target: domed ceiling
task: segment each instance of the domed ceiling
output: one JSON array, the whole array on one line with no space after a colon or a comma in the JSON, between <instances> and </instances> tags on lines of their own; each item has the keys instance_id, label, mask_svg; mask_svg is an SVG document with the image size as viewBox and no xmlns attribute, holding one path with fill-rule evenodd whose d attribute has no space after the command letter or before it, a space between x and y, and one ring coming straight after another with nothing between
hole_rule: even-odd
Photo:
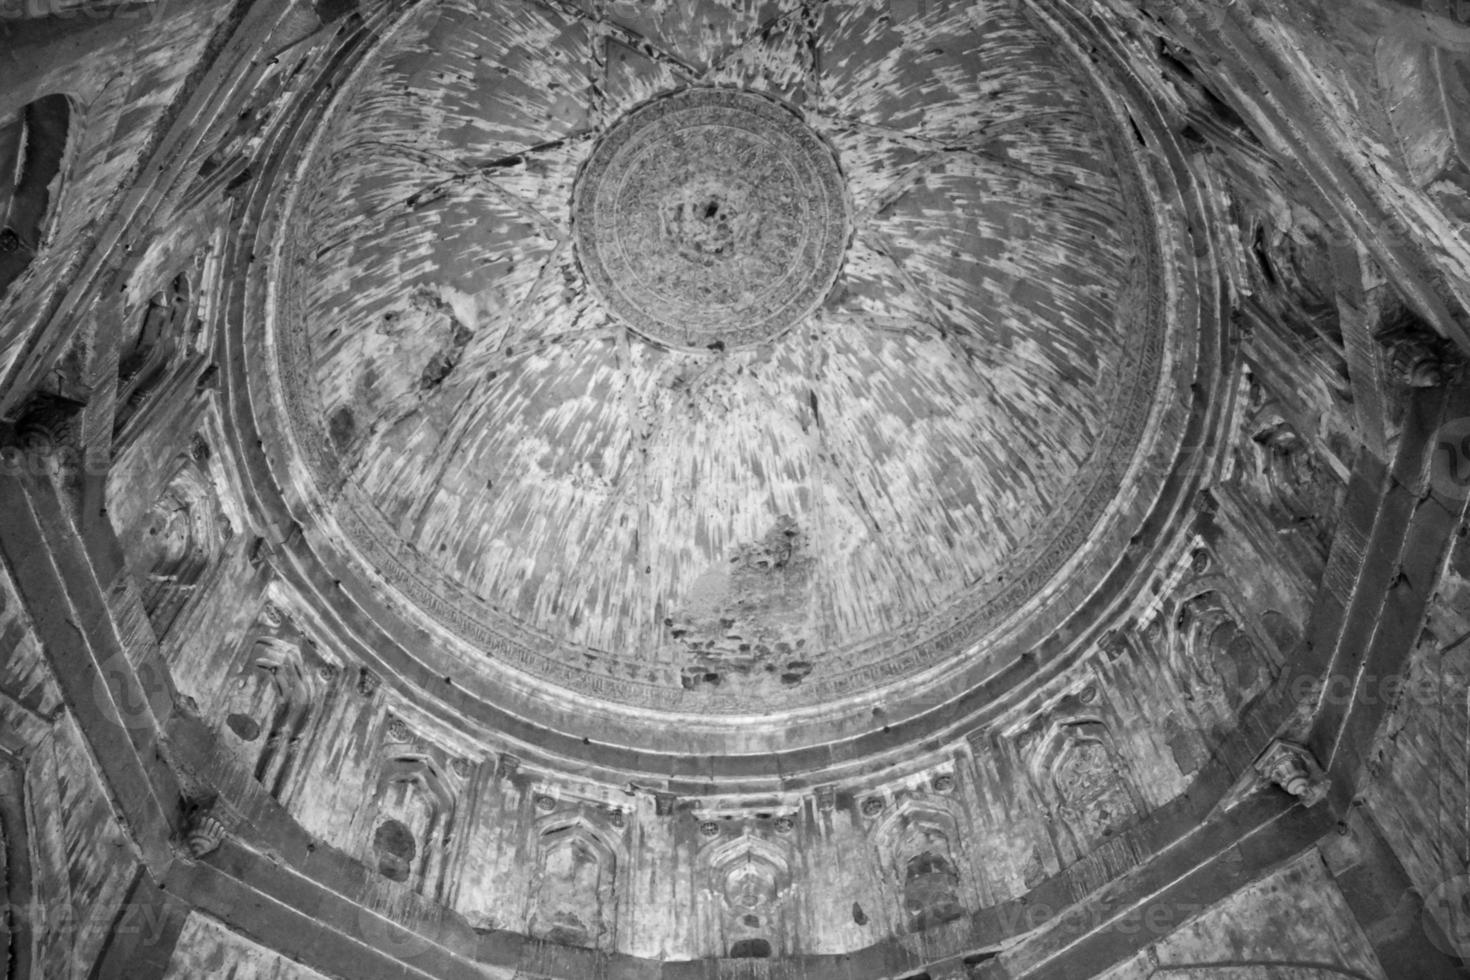
<instances>
[{"instance_id":1,"label":"domed ceiling","mask_svg":"<svg viewBox=\"0 0 1470 980\"><path fill-rule=\"evenodd\" d=\"M704 719L816 708L923 677L948 685L963 670L984 675L1065 620L1117 558L1164 477L1157 464L1179 434L1187 340L1168 301L1159 216L1115 110L1051 35L1004 3L488 2L424 8L391 27L332 113L304 172L282 247L287 270L272 329L300 492L400 613L515 686Z\"/></svg>"}]
</instances>

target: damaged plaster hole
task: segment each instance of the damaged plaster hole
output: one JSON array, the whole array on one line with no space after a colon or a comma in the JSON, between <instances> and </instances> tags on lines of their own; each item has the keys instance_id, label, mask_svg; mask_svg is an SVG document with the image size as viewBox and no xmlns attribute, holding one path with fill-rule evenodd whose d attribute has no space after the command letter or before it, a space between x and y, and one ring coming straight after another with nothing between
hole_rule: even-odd
<instances>
[{"instance_id":1,"label":"damaged plaster hole","mask_svg":"<svg viewBox=\"0 0 1470 980\"><path fill-rule=\"evenodd\" d=\"M717 686L734 677L792 686L802 683L813 671L814 664L803 652L807 645L812 608L815 559L809 554L806 536L793 518L783 514L762 538L734 547L727 563L710 568L690 587L683 611L665 620L668 636L693 655L693 661L681 671L681 685L687 690Z\"/></svg>"},{"instance_id":2,"label":"damaged plaster hole","mask_svg":"<svg viewBox=\"0 0 1470 980\"><path fill-rule=\"evenodd\" d=\"M331 440L338 450L344 452L350 447L356 434L356 426L355 419L351 410L345 406L339 408L330 415L328 421L328 433Z\"/></svg>"},{"instance_id":3,"label":"damaged plaster hole","mask_svg":"<svg viewBox=\"0 0 1470 980\"><path fill-rule=\"evenodd\" d=\"M253 742L259 737L261 729L260 724L250 716L238 713L231 713L226 720L227 727L241 740L247 742Z\"/></svg>"},{"instance_id":4,"label":"damaged plaster hole","mask_svg":"<svg viewBox=\"0 0 1470 980\"><path fill-rule=\"evenodd\" d=\"M731 945L728 958L735 959L765 959L771 957L771 947L769 941L762 939L742 939Z\"/></svg>"},{"instance_id":5,"label":"damaged plaster hole","mask_svg":"<svg viewBox=\"0 0 1470 980\"><path fill-rule=\"evenodd\" d=\"M412 831L401 821L390 819L380 825L374 834L373 847L378 863L378 871L390 880L402 882L407 880L417 848Z\"/></svg>"},{"instance_id":6,"label":"damaged plaster hole","mask_svg":"<svg viewBox=\"0 0 1470 980\"><path fill-rule=\"evenodd\" d=\"M681 254L696 262L731 259L736 253L739 241L751 233L752 218L743 203L744 194L713 181L705 181L672 197L665 203L660 215L664 234Z\"/></svg>"}]
</instances>

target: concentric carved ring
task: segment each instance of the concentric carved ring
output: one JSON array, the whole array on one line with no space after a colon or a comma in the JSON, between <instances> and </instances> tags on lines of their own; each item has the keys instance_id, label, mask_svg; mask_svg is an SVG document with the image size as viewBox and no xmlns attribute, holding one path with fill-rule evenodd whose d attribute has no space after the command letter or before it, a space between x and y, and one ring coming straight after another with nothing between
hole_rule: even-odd
<instances>
[{"instance_id":1,"label":"concentric carved ring","mask_svg":"<svg viewBox=\"0 0 1470 980\"><path fill-rule=\"evenodd\" d=\"M850 217L844 181L832 149L791 110L765 96L725 89L694 88L660 98L631 111L602 137L577 179L573 205L576 247L586 277L609 310L650 341L680 349L733 348L774 338L809 315L822 303L838 275L849 237Z\"/></svg>"}]
</instances>

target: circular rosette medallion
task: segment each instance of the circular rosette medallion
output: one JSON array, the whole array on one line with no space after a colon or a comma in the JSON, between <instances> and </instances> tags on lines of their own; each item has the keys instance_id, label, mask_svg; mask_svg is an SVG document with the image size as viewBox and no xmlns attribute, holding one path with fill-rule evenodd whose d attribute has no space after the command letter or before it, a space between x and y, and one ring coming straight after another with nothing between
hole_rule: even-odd
<instances>
[{"instance_id":1,"label":"circular rosette medallion","mask_svg":"<svg viewBox=\"0 0 1470 980\"><path fill-rule=\"evenodd\" d=\"M666 96L637 108L608 130L578 177L574 202L576 242L583 270L605 305L638 333L655 342L679 349L729 348L757 343L777 336L810 314L825 298L837 276L849 236L849 211L841 173L831 149L790 109L762 95L722 89L693 89Z\"/></svg>"}]
</instances>

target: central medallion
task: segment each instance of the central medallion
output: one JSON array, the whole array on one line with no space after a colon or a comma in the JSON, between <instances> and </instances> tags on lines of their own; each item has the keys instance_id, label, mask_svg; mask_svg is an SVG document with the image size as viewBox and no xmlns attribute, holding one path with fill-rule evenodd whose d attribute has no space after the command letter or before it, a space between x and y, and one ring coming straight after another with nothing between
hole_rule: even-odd
<instances>
[{"instance_id":1,"label":"central medallion","mask_svg":"<svg viewBox=\"0 0 1470 980\"><path fill-rule=\"evenodd\" d=\"M776 337L811 314L825 299L839 273L850 232L849 208L843 178L832 150L794 111L770 98L737 90L696 88L661 97L630 112L601 138L577 179L573 205L576 244L582 269L608 309L646 339L676 349L721 349L750 345Z\"/></svg>"}]
</instances>

